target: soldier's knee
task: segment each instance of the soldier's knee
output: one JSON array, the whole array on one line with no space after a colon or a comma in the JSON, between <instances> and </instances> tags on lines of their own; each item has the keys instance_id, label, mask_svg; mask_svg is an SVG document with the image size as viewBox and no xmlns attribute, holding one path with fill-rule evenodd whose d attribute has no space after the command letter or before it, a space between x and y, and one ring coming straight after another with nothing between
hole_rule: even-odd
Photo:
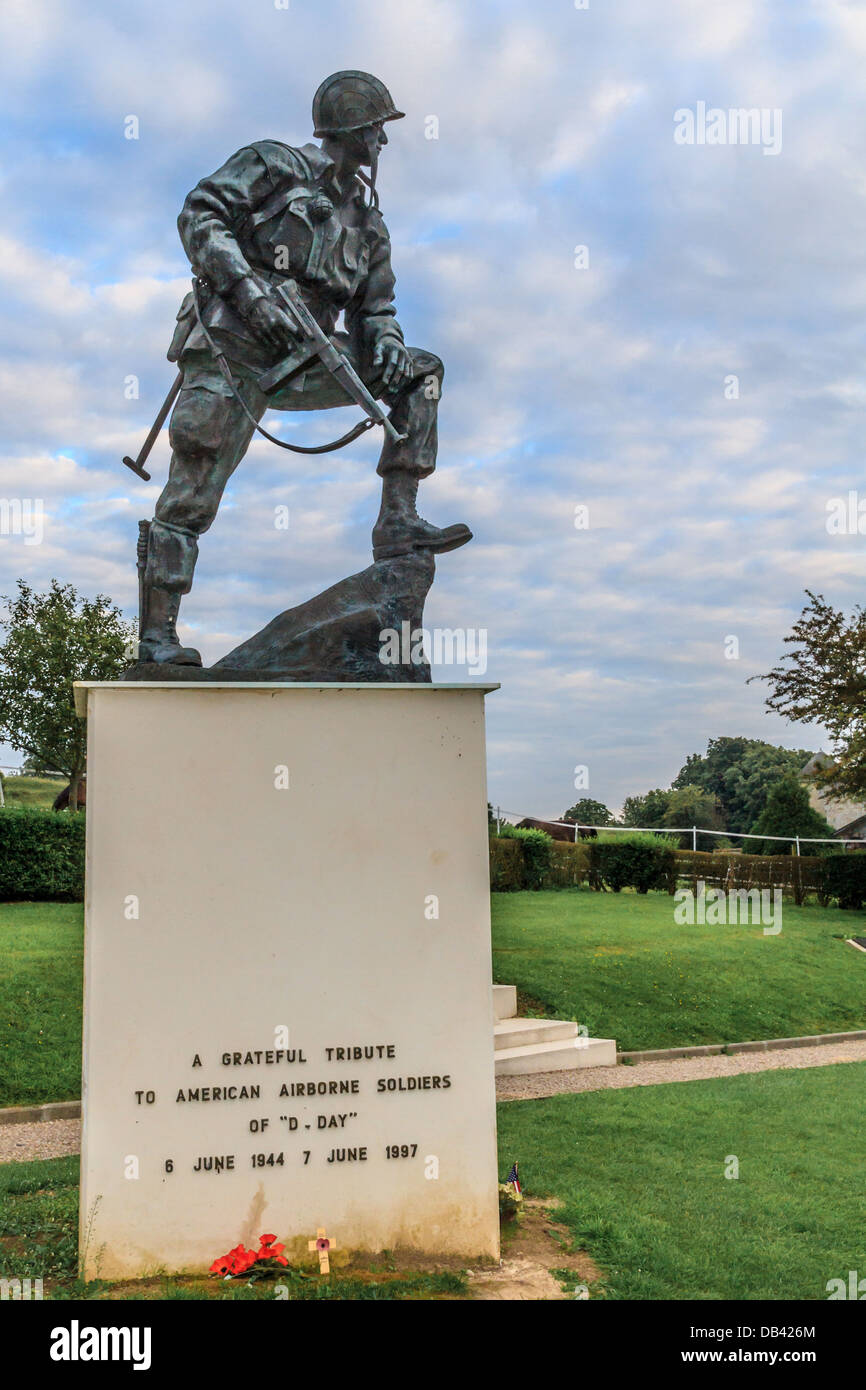
<instances>
[{"instance_id":1,"label":"soldier's knee","mask_svg":"<svg viewBox=\"0 0 866 1390\"><path fill-rule=\"evenodd\" d=\"M185 489L181 489L167 485L156 506L154 515L157 520L171 526L180 528L198 535L208 528L213 519L202 505L201 499Z\"/></svg>"},{"instance_id":2,"label":"soldier's knee","mask_svg":"<svg viewBox=\"0 0 866 1390\"><path fill-rule=\"evenodd\" d=\"M413 363L412 394L430 402L438 402L441 394L444 371L444 365L438 356L426 350L411 348Z\"/></svg>"},{"instance_id":3,"label":"soldier's knee","mask_svg":"<svg viewBox=\"0 0 866 1390\"><path fill-rule=\"evenodd\" d=\"M229 403L224 396L199 387L193 387L182 390L170 420L169 433L170 444L175 454L185 459L211 463L217 459L220 449L225 447L225 439L229 422Z\"/></svg>"},{"instance_id":4,"label":"soldier's knee","mask_svg":"<svg viewBox=\"0 0 866 1390\"><path fill-rule=\"evenodd\" d=\"M412 353L416 377L435 377L441 386L444 377L444 365L441 359L435 354L427 350L412 348Z\"/></svg>"}]
</instances>

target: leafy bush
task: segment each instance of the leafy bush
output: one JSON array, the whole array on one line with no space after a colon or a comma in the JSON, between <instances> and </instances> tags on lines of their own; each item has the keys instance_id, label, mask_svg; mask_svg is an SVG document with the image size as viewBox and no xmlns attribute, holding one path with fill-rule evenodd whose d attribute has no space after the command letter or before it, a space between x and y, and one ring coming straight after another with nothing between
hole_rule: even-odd
<instances>
[{"instance_id":1,"label":"leafy bush","mask_svg":"<svg viewBox=\"0 0 866 1390\"><path fill-rule=\"evenodd\" d=\"M0 810L0 902L29 900L82 901L84 896L85 816L81 813L60 816L47 811L26 807L7 807Z\"/></svg>"},{"instance_id":2,"label":"leafy bush","mask_svg":"<svg viewBox=\"0 0 866 1390\"><path fill-rule=\"evenodd\" d=\"M866 854L856 853L833 854L824 858L821 866L823 895L826 900L837 899L840 908L858 910L862 908L866 892Z\"/></svg>"},{"instance_id":3,"label":"leafy bush","mask_svg":"<svg viewBox=\"0 0 866 1390\"><path fill-rule=\"evenodd\" d=\"M624 887L634 887L641 895L652 889L659 889L673 893L676 888L676 839L645 833L607 836L603 832L590 846L590 880L592 887L598 891L608 888L617 893Z\"/></svg>"},{"instance_id":4,"label":"leafy bush","mask_svg":"<svg viewBox=\"0 0 866 1390\"><path fill-rule=\"evenodd\" d=\"M552 837L542 830L528 828L522 829L503 823L499 838L518 841L522 850L524 870L522 888L537 890L542 888L550 870L552 853L551 848L553 842Z\"/></svg>"}]
</instances>

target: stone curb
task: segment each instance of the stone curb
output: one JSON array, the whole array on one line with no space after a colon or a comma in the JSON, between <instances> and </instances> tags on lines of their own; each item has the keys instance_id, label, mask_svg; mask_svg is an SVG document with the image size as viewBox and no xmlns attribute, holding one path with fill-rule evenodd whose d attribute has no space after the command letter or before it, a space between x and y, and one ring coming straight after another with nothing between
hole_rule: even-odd
<instances>
[{"instance_id":1,"label":"stone curb","mask_svg":"<svg viewBox=\"0 0 866 1390\"><path fill-rule=\"evenodd\" d=\"M636 1063L693 1058L709 1056L778 1050L851 1042L866 1042L866 1030L787 1038L779 1038L735 1043L625 1052L618 1052L617 1057L618 1064L626 1060Z\"/></svg>"},{"instance_id":2,"label":"stone curb","mask_svg":"<svg viewBox=\"0 0 866 1390\"><path fill-rule=\"evenodd\" d=\"M24 1123L36 1123L81 1118L81 1101L70 1101L33 1106L23 1106L0 1109L0 1125Z\"/></svg>"}]
</instances>

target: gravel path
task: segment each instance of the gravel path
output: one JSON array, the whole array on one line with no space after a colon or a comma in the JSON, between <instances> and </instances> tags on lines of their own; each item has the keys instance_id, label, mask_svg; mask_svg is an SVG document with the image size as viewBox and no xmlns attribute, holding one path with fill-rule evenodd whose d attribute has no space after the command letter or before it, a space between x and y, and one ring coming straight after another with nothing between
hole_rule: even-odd
<instances>
[{"instance_id":1,"label":"gravel path","mask_svg":"<svg viewBox=\"0 0 866 1390\"><path fill-rule=\"evenodd\" d=\"M866 1061L866 1041L767 1051L640 1063L631 1066L599 1067L521 1076L500 1076L496 1083L497 1099L504 1100L539 1098L558 1094L651 1085L680 1081L691 1081L778 1069L799 1069L848 1062Z\"/></svg>"},{"instance_id":2,"label":"gravel path","mask_svg":"<svg viewBox=\"0 0 866 1390\"><path fill-rule=\"evenodd\" d=\"M80 1120L56 1120L52 1121L0 1125L0 1163L53 1158L76 1154L80 1151Z\"/></svg>"}]
</instances>

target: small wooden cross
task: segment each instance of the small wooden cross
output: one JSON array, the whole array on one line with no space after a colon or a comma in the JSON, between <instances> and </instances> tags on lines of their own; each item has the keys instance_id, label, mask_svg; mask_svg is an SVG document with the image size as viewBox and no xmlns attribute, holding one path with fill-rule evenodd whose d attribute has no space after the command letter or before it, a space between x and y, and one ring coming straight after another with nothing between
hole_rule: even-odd
<instances>
[{"instance_id":1,"label":"small wooden cross","mask_svg":"<svg viewBox=\"0 0 866 1390\"><path fill-rule=\"evenodd\" d=\"M329 1252L336 1249L336 1242L331 1238L326 1236L325 1228L317 1228L317 1238L308 1242L308 1248L310 1252L317 1251L319 1258L320 1274L326 1275L330 1274Z\"/></svg>"}]
</instances>

